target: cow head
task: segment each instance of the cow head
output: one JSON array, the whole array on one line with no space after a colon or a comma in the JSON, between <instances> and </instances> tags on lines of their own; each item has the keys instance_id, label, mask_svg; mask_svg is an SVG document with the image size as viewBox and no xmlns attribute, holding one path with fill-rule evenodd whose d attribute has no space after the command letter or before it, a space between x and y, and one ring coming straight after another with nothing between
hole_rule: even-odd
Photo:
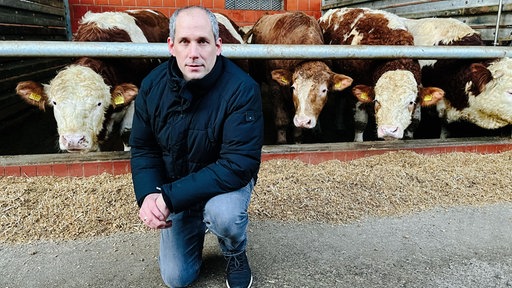
<instances>
[{"instance_id":1,"label":"cow head","mask_svg":"<svg viewBox=\"0 0 512 288\"><path fill-rule=\"evenodd\" d=\"M466 83L466 93L468 97L469 106L461 111L449 110L453 113L457 113L458 118L462 118L487 129L497 129L512 124L512 59L507 57L496 60L486 67L483 63L474 63L470 66L471 82ZM448 121L456 117L448 115Z\"/></svg>"},{"instance_id":2,"label":"cow head","mask_svg":"<svg viewBox=\"0 0 512 288\"><path fill-rule=\"evenodd\" d=\"M105 130L108 123L105 118L109 109L115 110L130 104L138 93L137 86L130 84L122 84L114 88L111 94L110 87L106 85L102 77L91 69L80 65L70 65L58 73L50 83L45 85L31 81L19 82L16 88L17 94L28 103L36 106L43 110L45 106L52 106L58 129L60 149L70 152L86 152L99 150L99 142L102 134L109 133Z\"/></svg>"},{"instance_id":3,"label":"cow head","mask_svg":"<svg viewBox=\"0 0 512 288\"><path fill-rule=\"evenodd\" d=\"M272 77L279 85L290 87L292 91L292 95L295 108L294 125L299 128L306 128L310 129L315 127L319 115L327 101L327 96L329 91L340 91L346 88L352 84L352 78L345 75L332 72L328 66L324 63L319 61L304 62L296 66L294 71L283 69L278 69L271 72Z\"/></svg>"},{"instance_id":4,"label":"cow head","mask_svg":"<svg viewBox=\"0 0 512 288\"><path fill-rule=\"evenodd\" d=\"M412 119L419 116L421 106L424 107L434 105L444 97L444 91L438 88L432 87L425 88L419 87L412 73L405 70L395 70L384 73L379 79L374 87L363 85L356 85L352 90L355 97L361 102L365 103L374 102L375 108L375 116L377 127L378 138L389 139L403 139L406 128L412 123Z\"/></svg>"}]
</instances>

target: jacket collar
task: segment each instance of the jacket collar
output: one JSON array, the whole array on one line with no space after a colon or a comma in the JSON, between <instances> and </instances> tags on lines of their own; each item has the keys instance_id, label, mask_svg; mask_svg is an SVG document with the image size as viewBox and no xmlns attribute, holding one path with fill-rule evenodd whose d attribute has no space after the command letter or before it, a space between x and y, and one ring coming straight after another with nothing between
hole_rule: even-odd
<instances>
[{"instance_id":1,"label":"jacket collar","mask_svg":"<svg viewBox=\"0 0 512 288\"><path fill-rule=\"evenodd\" d=\"M170 85L173 91L180 92L178 93L182 94L184 86L188 90L194 95L203 95L210 91L212 87L216 84L217 80L220 76L222 74L223 66L222 56L217 56L215 64L212 70L206 75L203 78L187 81L183 79L183 75L178 66L175 57L171 57L168 68L168 72L170 76Z\"/></svg>"}]
</instances>

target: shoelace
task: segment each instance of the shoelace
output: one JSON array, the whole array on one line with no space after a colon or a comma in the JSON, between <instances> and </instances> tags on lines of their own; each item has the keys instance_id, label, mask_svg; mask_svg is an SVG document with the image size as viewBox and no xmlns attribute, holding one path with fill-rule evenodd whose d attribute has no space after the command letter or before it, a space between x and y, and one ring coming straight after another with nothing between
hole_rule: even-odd
<instances>
[{"instance_id":1,"label":"shoelace","mask_svg":"<svg viewBox=\"0 0 512 288\"><path fill-rule=\"evenodd\" d=\"M225 257L229 259L228 260L227 271L230 272L236 271L240 271L244 270L244 268L243 261L240 261L239 258L240 256L244 257L243 256L242 254L234 256L229 257Z\"/></svg>"}]
</instances>

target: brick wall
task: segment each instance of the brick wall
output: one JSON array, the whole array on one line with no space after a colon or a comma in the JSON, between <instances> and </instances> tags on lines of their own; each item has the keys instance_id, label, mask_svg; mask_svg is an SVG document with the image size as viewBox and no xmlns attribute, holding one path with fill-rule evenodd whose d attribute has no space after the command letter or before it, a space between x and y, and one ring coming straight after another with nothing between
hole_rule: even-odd
<instances>
[{"instance_id":1,"label":"brick wall","mask_svg":"<svg viewBox=\"0 0 512 288\"><path fill-rule=\"evenodd\" d=\"M71 24L73 33L77 28L79 19L88 11L98 12L117 11L121 11L129 9L144 9L149 8L158 10L169 16L178 8L190 5L201 5L213 11L225 14L236 22L240 26L246 26L254 24L256 20L264 14L269 13L279 13L284 11L250 10L229 10L225 9L225 0L69 0ZM289 11L302 11L318 19L321 15L321 0L284 0L284 10Z\"/></svg>"},{"instance_id":2,"label":"brick wall","mask_svg":"<svg viewBox=\"0 0 512 288\"><path fill-rule=\"evenodd\" d=\"M496 138L479 138L457 139L453 138L444 140L432 139L424 139L393 142L391 146L388 141L370 141L357 143L351 142L346 143L306 144L264 146L262 152L262 161L277 159L299 160L309 164L316 164L331 160L348 161L364 157L383 154L393 151L407 150L422 154L437 154L457 152L486 154L503 152L512 150L512 141L507 138L501 140ZM85 177L107 173L115 175L131 173L129 152L119 151L115 152L92 152L88 155L68 153L36 155L0 156L0 176L21 176L25 177L42 176L68 176Z\"/></svg>"}]
</instances>

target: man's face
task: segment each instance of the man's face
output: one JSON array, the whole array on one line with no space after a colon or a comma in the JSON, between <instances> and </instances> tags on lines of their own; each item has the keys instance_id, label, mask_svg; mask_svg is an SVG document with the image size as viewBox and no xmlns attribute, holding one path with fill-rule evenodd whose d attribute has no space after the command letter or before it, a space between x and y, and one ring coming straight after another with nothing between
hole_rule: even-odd
<instances>
[{"instance_id":1,"label":"man's face","mask_svg":"<svg viewBox=\"0 0 512 288\"><path fill-rule=\"evenodd\" d=\"M168 47L171 54L175 56L179 67L183 74L184 79L187 81L194 79L201 79L210 72L214 65L216 60L216 56L221 54L221 38L215 41L210 22L206 13L199 9L191 9L180 12L176 20L175 35L174 41L168 37Z\"/></svg>"}]
</instances>

